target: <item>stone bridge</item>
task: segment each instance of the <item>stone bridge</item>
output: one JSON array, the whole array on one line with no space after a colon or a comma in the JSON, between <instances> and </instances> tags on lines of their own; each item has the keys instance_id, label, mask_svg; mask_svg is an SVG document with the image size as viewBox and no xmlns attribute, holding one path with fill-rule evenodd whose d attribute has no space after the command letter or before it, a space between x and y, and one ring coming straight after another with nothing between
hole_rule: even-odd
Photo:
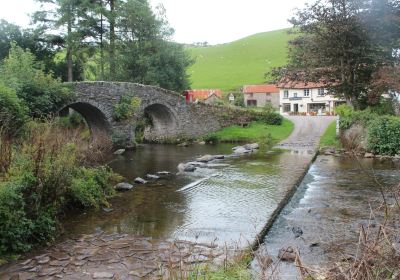
<instances>
[{"instance_id":1,"label":"stone bridge","mask_svg":"<svg viewBox=\"0 0 400 280\"><path fill-rule=\"evenodd\" d=\"M75 94L75 98L61 110L72 108L83 116L90 128L94 138L103 135L120 139L126 146L134 141L136 128L143 119L148 118L152 121L144 130L144 139L152 142L166 142L178 139L194 138L202 136L228 125L250 121L252 115L243 110L203 104L187 104L183 96L178 93L152 86L131 83L109 82L78 82L68 84ZM133 117L118 122L115 117L115 106L124 96L133 97L140 101Z\"/></svg>"}]
</instances>

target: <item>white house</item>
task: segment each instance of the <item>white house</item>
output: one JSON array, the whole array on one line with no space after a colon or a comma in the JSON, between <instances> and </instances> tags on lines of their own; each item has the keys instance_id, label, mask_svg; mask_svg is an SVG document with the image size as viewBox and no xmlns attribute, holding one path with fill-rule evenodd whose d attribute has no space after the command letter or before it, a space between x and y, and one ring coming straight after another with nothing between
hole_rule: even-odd
<instances>
[{"instance_id":1,"label":"white house","mask_svg":"<svg viewBox=\"0 0 400 280\"><path fill-rule=\"evenodd\" d=\"M281 114L320 114L334 113L334 108L339 105L345 102L329 94L322 83L290 81L288 82L282 82L278 84L280 101L280 110Z\"/></svg>"}]
</instances>

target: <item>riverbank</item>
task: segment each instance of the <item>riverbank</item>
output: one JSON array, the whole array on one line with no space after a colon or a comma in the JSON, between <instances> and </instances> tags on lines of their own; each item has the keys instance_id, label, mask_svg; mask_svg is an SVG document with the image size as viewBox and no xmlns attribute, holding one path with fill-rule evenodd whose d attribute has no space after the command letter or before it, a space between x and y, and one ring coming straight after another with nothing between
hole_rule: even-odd
<instances>
[{"instance_id":1,"label":"riverbank","mask_svg":"<svg viewBox=\"0 0 400 280\"><path fill-rule=\"evenodd\" d=\"M224 128L214 133L210 134L207 138L211 139L217 142L229 142L227 143L239 142L243 143L248 142L261 142L270 141L270 144L275 144L284 139L288 137L292 132L294 128L293 122L287 119L283 119L282 125L269 125L259 121L250 123L247 127L237 126L237 125Z\"/></svg>"}]
</instances>

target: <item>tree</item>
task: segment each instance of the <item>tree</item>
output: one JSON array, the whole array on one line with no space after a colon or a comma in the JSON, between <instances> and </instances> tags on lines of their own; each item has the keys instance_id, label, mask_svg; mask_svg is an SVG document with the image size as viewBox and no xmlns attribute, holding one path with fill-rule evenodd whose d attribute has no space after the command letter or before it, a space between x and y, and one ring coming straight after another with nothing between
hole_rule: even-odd
<instances>
[{"instance_id":1,"label":"tree","mask_svg":"<svg viewBox=\"0 0 400 280\"><path fill-rule=\"evenodd\" d=\"M67 81L70 82L74 80L74 55L77 60L79 50L87 45L86 44L85 40L93 35L90 32L90 19L86 14L90 10L91 0L35 0L45 5L42 5L42 10L35 12L33 18L34 22L40 24L39 29L46 31L51 31L48 35L48 40L54 45L64 47L65 45L66 52L67 74ZM55 30L59 33L57 35L53 35Z\"/></svg>"},{"instance_id":2,"label":"tree","mask_svg":"<svg viewBox=\"0 0 400 280\"><path fill-rule=\"evenodd\" d=\"M394 18L398 19L398 12L395 8L395 1L383 0L387 5L386 9L379 8L381 1L375 0L320 0L298 12L295 17L291 19L298 37L289 43L289 65L279 72L278 77L287 76L291 78L312 81L324 82L330 91L336 95L345 99L347 103L359 107L366 106L371 99L367 95L376 93L371 91L371 83L375 72L382 66L393 64L396 59L392 54L395 41L391 39L383 40L382 36L388 39L394 30L373 28L371 24L379 14L379 20L384 22L384 25Z\"/></svg>"},{"instance_id":3,"label":"tree","mask_svg":"<svg viewBox=\"0 0 400 280\"><path fill-rule=\"evenodd\" d=\"M33 117L39 117L53 113L54 113L70 98L70 94L62 87L59 81L53 78L51 74L46 74L43 70L42 64L38 62L32 53L28 50L24 50L14 43L13 42L9 55L4 61L0 71L0 82L15 91L19 99L25 104L29 111L28 114Z\"/></svg>"},{"instance_id":4,"label":"tree","mask_svg":"<svg viewBox=\"0 0 400 280\"><path fill-rule=\"evenodd\" d=\"M45 70L47 72L54 70L55 66L54 60L55 52L51 45L47 42L41 37L41 31L33 29L23 29L16 25L9 23L4 20L0 20L0 62L7 57L9 53L11 47L11 43L14 42L19 46L24 49L29 49L35 56L39 60L44 64Z\"/></svg>"},{"instance_id":5,"label":"tree","mask_svg":"<svg viewBox=\"0 0 400 280\"><path fill-rule=\"evenodd\" d=\"M136 82L159 86L171 90L180 91L189 88L189 80L185 69L193 63L188 55L182 45L168 41L173 33L173 31L165 17L165 9L160 5L154 14L147 0L129 0L121 5L121 12L119 22L120 41L119 44L119 62L120 68L116 77L118 80Z\"/></svg>"}]
</instances>

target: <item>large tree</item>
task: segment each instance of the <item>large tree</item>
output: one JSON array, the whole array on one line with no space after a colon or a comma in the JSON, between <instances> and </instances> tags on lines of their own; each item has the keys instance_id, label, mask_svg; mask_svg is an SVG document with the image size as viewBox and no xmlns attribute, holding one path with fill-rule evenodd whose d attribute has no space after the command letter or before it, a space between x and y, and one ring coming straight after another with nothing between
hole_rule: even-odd
<instances>
[{"instance_id":1,"label":"large tree","mask_svg":"<svg viewBox=\"0 0 400 280\"><path fill-rule=\"evenodd\" d=\"M290 42L289 51L289 64L279 74L283 76L311 81L323 81L332 93L344 98L350 104L360 107L364 106L373 99L369 98L369 94L377 95L377 92L371 92L371 86L374 73L384 66L393 65L398 58L393 55L399 37L393 37L398 31L398 0L320 0L298 12L291 20L294 26L298 36ZM379 17L380 24L376 23Z\"/></svg>"},{"instance_id":2,"label":"large tree","mask_svg":"<svg viewBox=\"0 0 400 280\"><path fill-rule=\"evenodd\" d=\"M66 52L67 76L67 81L71 82L71 81L75 80L74 75L74 57L77 61L82 48L88 45L86 39L92 37L91 28L91 20L87 13L90 11L91 0L35 0L41 4L41 10L38 11L32 16L35 23L39 24L38 28L48 32L48 38L50 42L57 46L64 47Z\"/></svg>"}]
</instances>

